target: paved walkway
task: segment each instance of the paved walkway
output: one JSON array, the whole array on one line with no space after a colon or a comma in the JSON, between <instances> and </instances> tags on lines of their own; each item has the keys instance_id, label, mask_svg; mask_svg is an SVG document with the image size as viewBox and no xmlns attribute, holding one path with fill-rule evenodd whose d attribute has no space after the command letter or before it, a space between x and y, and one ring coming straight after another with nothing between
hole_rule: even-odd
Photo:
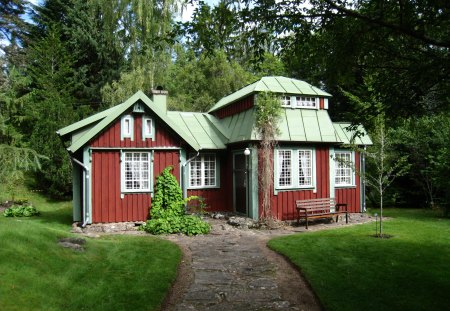
<instances>
[{"instance_id":1,"label":"paved walkway","mask_svg":"<svg viewBox=\"0 0 450 311\"><path fill-rule=\"evenodd\" d=\"M300 231L305 231L304 227L292 228L285 230L244 230L231 227L223 221L212 220L212 231L210 235L193 237L179 236L168 236L167 238L175 242L183 248L185 255L184 270L180 275L171 297L166 306L166 310L173 310L177 311L186 310L321 310L314 295L297 270L292 267L284 258L268 249L265 245L268 239L276 236L290 234ZM318 224L310 227L310 232L343 224ZM366 222L358 216L351 223Z\"/></svg>"}]
</instances>

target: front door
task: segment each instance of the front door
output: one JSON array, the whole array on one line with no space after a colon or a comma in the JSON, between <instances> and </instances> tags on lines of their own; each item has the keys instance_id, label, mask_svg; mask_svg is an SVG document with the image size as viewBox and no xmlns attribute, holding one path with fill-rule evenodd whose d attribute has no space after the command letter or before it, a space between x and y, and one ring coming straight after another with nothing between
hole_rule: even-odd
<instances>
[{"instance_id":1,"label":"front door","mask_svg":"<svg viewBox=\"0 0 450 311\"><path fill-rule=\"evenodd\" d=\"M233 165L234 163L234 176L233 185L234 205L234 209L236 213L243 214L248 216L248 173L246 161L246 157L243 153L234 154Z\"/></svg>"}]
</instances>

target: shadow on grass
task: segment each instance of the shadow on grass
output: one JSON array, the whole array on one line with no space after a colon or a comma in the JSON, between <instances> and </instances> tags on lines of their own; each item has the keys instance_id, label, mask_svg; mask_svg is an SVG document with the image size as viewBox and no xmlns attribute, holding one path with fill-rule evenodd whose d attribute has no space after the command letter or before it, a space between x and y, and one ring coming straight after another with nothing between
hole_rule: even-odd
<instances>
[{"instance_id":1,"label":"shadow on grass","mask_svg":"<svg viewBox=\"0 0 450 311\"><path fill-rule=\"evenodd\" d=\"M65 209L59 209L61 210L46 211L42 211L41 214L40 218L42 222L46 223L55 224L65 225L69 227L70 227L73 221L72 222L72 217L71 210Z\"/></svg>"}]
</instances>

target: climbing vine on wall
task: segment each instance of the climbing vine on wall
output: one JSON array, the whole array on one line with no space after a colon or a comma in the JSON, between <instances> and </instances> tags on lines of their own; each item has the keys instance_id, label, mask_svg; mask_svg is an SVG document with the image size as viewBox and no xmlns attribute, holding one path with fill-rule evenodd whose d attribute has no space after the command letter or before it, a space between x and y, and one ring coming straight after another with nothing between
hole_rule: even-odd
<instances>
[{"instance_id":1,"label":"climbing vine on wall","mask_svg":"<svg viewBox=\"0 0 450 311\"><path fill-rule=\"evenodd\" d=\"M279 132L278 125L282 110L279 98L275 94L268 92L265 92L258 94L255 106L256 108L256 116L255 125L260 139L259 154L262 162L260 166L260 193L262 196L262 211L261 220L266 223L270 228L273 225L275 219L271 213L270 194L273 187L273 176L274 172L273 161L273 150L276 143L276 137Z\"/></svg>"},{"instance_id":2,"label":"climbing vine on wall","mask_svg":"<svg viewBox=\"0 0 450 311\"><path fill-rule=\"evenodd\" d=\"M175 177L171 172L174 168L168 165L156 179L155 190L150 213L150 219L141 228L146 231L153 234L162 234L183 233L187 235L207 234L210 230L210 225L199 217L195 215L186 215L184 207L188 201L201 199L194 195L183 200L182 191Z\"/></svg>"}]
</instances>

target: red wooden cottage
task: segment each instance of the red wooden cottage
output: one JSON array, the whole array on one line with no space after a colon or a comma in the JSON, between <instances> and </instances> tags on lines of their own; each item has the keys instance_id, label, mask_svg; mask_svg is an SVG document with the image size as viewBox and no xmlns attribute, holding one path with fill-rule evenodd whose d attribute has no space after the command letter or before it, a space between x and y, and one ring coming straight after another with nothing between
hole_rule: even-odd
<instances>
[{"instance_id":1,"label":"red wooden cottage","mask_svg":"<svg viewBox=\"0 0 450 311\"><path fill-rule=\"evenodd\" d=\"M282 220L296 219L294 200L333 197L340 203L347 203L351 212L360 212L365 209L364 188L358 175L341 160L352 161L358 170L363 170L364 160L358 153L342 147L350 142L351 133L346 129L349 124L332 122L327 111L331 95L303 81L281 77L265 77L221 99L207 113L167 111L166 101L167 91L154 90L150 97L139 91L123 103L61 129L56 133L70 145L67 149L73 162L73 219L87 224L104 222L145 221L149 215L155 178L167 165L174 166L173 173L179 181L185 196L196 195L204 197L210 211L231 211L257 219L261 213L258 177L258 138L254 125L254 104L258 99L258 92L269 91L280 94L280 104L283 108L279 129L278 143L274 151L274 190L271 194L273 215ZM369 136L355 137L355 143L362 146L371 144Z\"/></svg>"}]
</instances>

